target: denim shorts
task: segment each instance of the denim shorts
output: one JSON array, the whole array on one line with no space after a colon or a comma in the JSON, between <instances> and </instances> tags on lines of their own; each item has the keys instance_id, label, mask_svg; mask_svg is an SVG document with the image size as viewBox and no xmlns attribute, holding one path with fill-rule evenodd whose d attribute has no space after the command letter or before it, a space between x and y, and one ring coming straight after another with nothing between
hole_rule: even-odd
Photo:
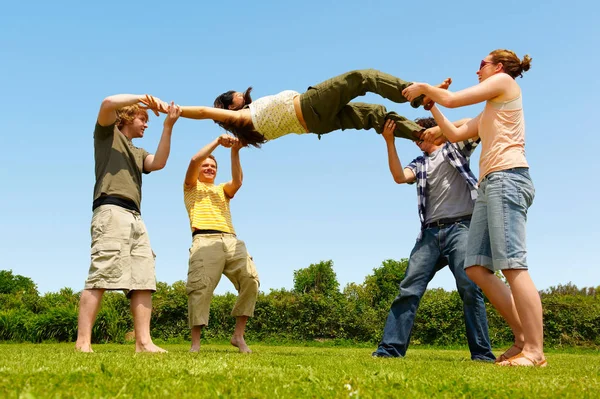
<instances>
[{"instance_id":1,"label":"denim shorts","mask_svg":"<svg viewBox=\"0 0 600 399\"><path fill-rule=\"evenodd\" d=\"M476 265L485 267L492 271L507 269L527 269L526 230L527 211L534 199L535 190L527 168L514 168L490 173L480 183L469 230L464 268Z\"/></svg>"}]
</instances>

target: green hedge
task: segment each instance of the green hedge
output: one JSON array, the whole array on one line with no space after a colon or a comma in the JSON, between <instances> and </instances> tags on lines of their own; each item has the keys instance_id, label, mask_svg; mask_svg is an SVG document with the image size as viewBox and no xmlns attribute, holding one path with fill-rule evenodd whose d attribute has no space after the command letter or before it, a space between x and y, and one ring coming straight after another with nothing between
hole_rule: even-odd
<instances>
[{"instance_id":1,"label":"green hedge","mask_svg":"<svg viewBox=\"0 0 600 399\"><path fill-rule=\"evenodd\" d=\"M380 339L390 305L397 292L388 280L395 279L396 287L400 280L397 274L406 270L404 261L387 261L361 284L348 284L342 292L324 290L316 284L311 283L314 288L290 291L281 289L259 294L254 317L249 320L247 328L248 340L340 340L377 343ZM0 293L0 340L37 342L48 341L75 341L77 332L77 308L80 294L68 289L39 296L35 289ZM543 305L545 342L549 346L600 346L600 297L596 288L578 288L569 283L540 292ZM412 336L412 344L449 345L466 345L465 329L460 298L456 291L449 292L442 289L429 289L425 294L418 309ZM152 337L164 340L189 340L189 329L187 323L187 299L184 282L180 281L170 285L160 282L153 297ZM126 333L133 329L128 299L120 292L105 293L102 306L93 329L93 342L124 342ZM214 295L211 305L209 325L203 332L203 337L214 339L229 339L236 321L230 314L236 300L236 294ZM490 337L494 346L503 345L513 339L510 329L497 312L488 303L487 307ZM312 268L322 273L322 268Z\"/></svg>"}]
</instances>

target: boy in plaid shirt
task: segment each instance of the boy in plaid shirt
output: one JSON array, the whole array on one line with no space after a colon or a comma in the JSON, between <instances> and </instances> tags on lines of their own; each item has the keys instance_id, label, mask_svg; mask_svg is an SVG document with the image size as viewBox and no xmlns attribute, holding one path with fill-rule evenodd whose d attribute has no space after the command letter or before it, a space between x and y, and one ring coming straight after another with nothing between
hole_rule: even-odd
<instances>
[{"instance_id":1,"label":"boy in plaid shirt","mask_svg":"<svg viewBox=\"0 0 600 399\"><path fill-rule=\"evenodd\" d=\"M486 312L481 290L468 278L463 268L469 223L477 193L477 180L469 168L469 157L479 143L479 139L455 143L448 142L438 145L421 141L415 142L424 154L412 161L407 167L403 168L397 154L393 132L395 128L393 121L387 120L382 136L386 141L390 171L397 184L417 184L418 208L421 226L417 241L411 253L406 273L400 284L400 292L393 302L385 326L382 340L372 356L379 357L405 357L417 308L428 284L438 270L448 265L455 278L458 291L463 303L467 337L472 360L495 361L490 345ZM433 118L417 119L418 124L425 128L436 127ZM467 120L460 120L457 124L463 124Z\"/></svg>"}]
</instances>

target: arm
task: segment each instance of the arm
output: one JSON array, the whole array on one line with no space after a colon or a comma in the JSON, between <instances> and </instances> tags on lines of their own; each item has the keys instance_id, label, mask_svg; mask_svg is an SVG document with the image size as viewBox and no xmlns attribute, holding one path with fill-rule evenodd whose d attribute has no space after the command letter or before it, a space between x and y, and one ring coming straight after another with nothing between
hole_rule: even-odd
<instances>
[{"instance_id":1,"label":"arm","mask_svg":"<svg viewBox=\"0 0 600 399\"><path fill-rule=\"evenodd\" d=\"M402 94L410 101L423 94L438 104L448 108L453 108L465 106L491 100L504 94L513 79L505 73L498 73L476 85L457 92L453 92L435 87L425 83L415 83L403 90Z\"/></svg>"},{"instance_id":2,"label":"arm","mask_svg":"<svg viewBox=\"0 0 600 399\"><path fill-rule=\"evenodd\" d=\"M241 118L247 123L246 119L250 119L250 114L249 110L245 110L235 111L218 108L202 106L183 106L181 116L192 119L211 119L217 122L232 123L239 122Z\"/></svg>"},{"instance_id":3,"label":"arm","mask_svg":"<svg viewBox=\"0 0 600 399\"><path fill-rule=\"evenodd\" d=\"M156 153L148 155L144 160L144 170L150 172L162 169L165 167L170 153L171 139L173 127L181 113L181 108L172 102L168 109L168 114L163 124L163 130Z\"/></svg>"},{"instance_id":4,"label":"arm","mask_svg":"<svg viewBox=\"0 0 600 399\"><path fill-rule=\"evenodd\" d=\"M480 118L480 114L475 118L470 120L458 127L451 123L441 112L436 106L432 106L431 111L440 129L440 131L449 141L454 142L462 141L478 136L478 126ZM433 134L429 134L427 130L423 135L422 139L427 141L434 142L436 138Z\"/></svg>"},{"instance_id":5,"label":"arm","mask_svg":"<svg viewBox=\"0 0 600 399\"><path fill-rule=\"evenodd\" d=\"M102 101L97 120L101 126L109 126L115 123L117 116L116 110L131 105L139 103L144 96L145 95L125 94L119 94L107 97Z\"/></svg>"},{"instance_id":6,"label":"arm","mask_svg":"<svg viewBox=\"0 0 600 399\"><path fill-rule=\"evenodd\" d=\"M229 198L233 198L242 185L243 179L243 174L239 154L239 152L242 147L242 143L238 139L233 139L234 143L231 148L231 160L232 180L228 182L224 185L224 192Z\"/></svg>"},{"instance_id":7,"label":"arm","mask_svg":"<svg viewBox=\"0 0 600 399\"><path fill-rule=\"evenodd\" d=\"M109 96L103 100L98 116L98 123L102 126L109 126L115 123L117 116L116 111L121 108L140 103L146 104L140 108L152 110L157 117L163 108L166 112L168 109L168 104L161 100L150 95L119 94L117 95ZM151 105L147 105L149 101Z\"/></svg>"},{"instance_id":8,"label":"arm","mask_svg":"<svg viewBox=\"0 0 600 399\"><path fill-rule=\"evenodd\" d=\"M441 129L439 125L428 129L422 133L421 138L423 141L435 143L433 144L437 145L442 144L448 140L446 136L444 136ZM472 119L470 118L465 118L452 122L452 126L459 127L464 125Z\"/></svg>"},{"instance_id":9,"label":"arm","mask_svg":"<svg viewBox=\"0 0 600 399\"><path fill-rule=\"evenodd\" d=\"M399 159L395 145L395 138L393 134L396 127L396 125L394 121L388 119L383 130L382 134L386 142L389 168L395 182L399 184L407 183L411 183L415 181L416 177L413 171L408 168L403 168Z\"/></svg>"},{"instance_id":10,"label":"arm","mask_svg":"<svg viewBox=\"0 0 600 399\"><path fill-rule=\"evenodd\" d=\"M197 180L200 173L199 169L201 164L219 145L223 145L225 147L231 147L232 137L226 134L223 134L205 146L192 157L186 173L185 180L184 182L186 186L191 186L195 185Z\"/></svg>"}]
</instances>

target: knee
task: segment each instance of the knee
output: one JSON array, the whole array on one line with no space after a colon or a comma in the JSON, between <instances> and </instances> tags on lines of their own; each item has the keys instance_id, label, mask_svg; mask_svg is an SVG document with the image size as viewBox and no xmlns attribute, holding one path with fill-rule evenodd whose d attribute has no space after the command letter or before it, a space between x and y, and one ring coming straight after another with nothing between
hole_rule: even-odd
<instances>
[{"instance_id":1,"label":"knee","mask_svg":"<svg viewBox=\"0 0 600 399\"><path fill-rule=\"evenodd\" d=\"M472 266L465 269L465 272L468 278L472 281L476 283L479 276L479 274L476 267L474 266Z\"/></svg>"},{"instance_id":2,"label":"knee","mask_svg":"<svg viewBox=\"0 0 600 399\"><path fill-rule=\"evenodd\" d=\"M481 291L477 285L470 281L467 281L459 287L459 292L461 297L464 304L470 305L474 304L478 301L483 299Z\"/></svg>"},{"instance_id":3,"label":"knee","mask_svg":"<svg viewBox=\"0 0 600 399\"><path fill-rule=\"evenodd\" d=\"M255 296L258 294L259 286L260 286L259 282L257 278L253 276L249 276L242 279L239 284L239 293L241 294Z\"/></svg>"},{"instance_id":4,"label":"knee","mask_svg":"<svg viewBox=\"0 0 600 399\"><path fill-rule=\"evenodd\" d=\"M400 287L398 298L405 298L412 297L421 298L423 295L425 291L419 284L416 284L408 282L405 284L401 284Z\"/></svg>"},{"instance_id":5,"label":"knee","mask_svg":"<svg viewBox=\"0 0 600 399\"><path fill-rule=\"evenodd\" d=\"M355 70L350 72L358 77L360 77L364 82L364 80L371 79L375 78L379 71L374 69L359 69L361 70Z\"/></svg>"}]
</instances>

